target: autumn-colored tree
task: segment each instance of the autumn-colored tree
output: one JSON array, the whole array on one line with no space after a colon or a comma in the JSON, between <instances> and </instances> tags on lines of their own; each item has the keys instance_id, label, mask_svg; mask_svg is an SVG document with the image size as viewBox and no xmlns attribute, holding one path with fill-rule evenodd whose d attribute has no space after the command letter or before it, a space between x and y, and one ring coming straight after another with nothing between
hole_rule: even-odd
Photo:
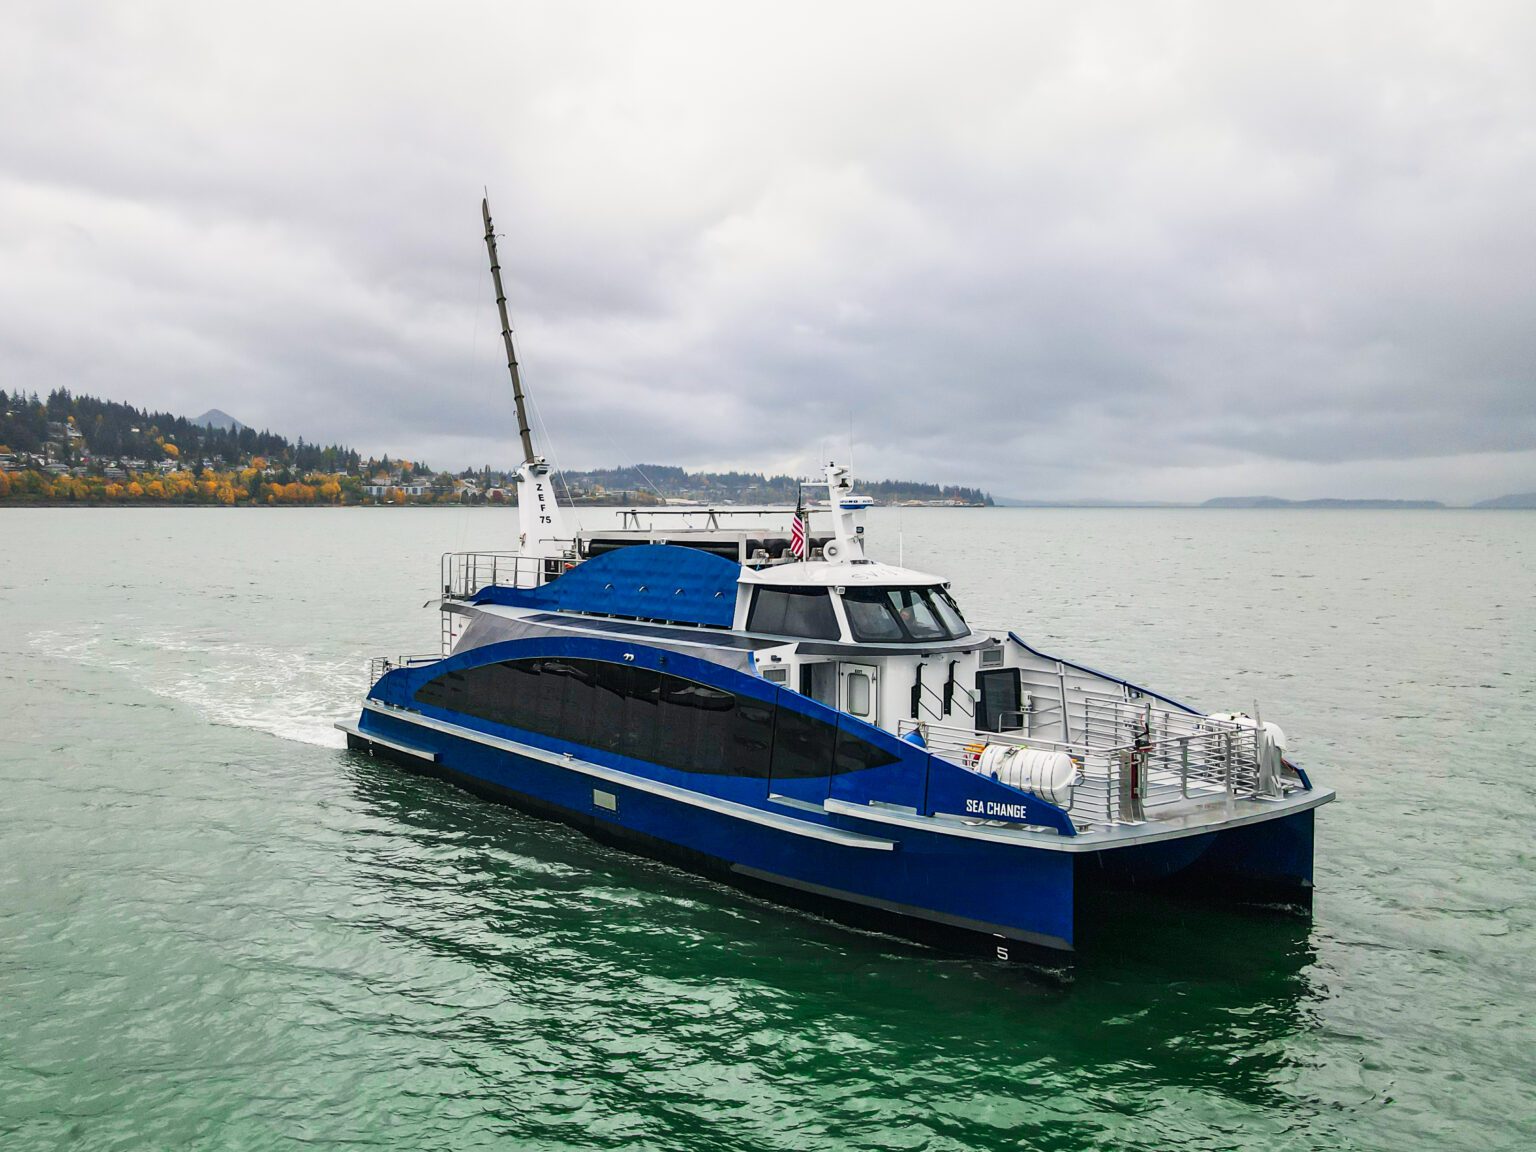
<instances>
[{"instance_id":1,"label":"autumn-colored tree","mask_svg":"<svg viewBox=\"0 0 1536 1152\"><path fill-rule=\"evenodd\" d=\"M162 445L163 450L167 456L173 459L179 458L180 454L180 450L177 445L168 442Z\"/></svg>"},{"instance_id":2,"label":"autumn-colored tree","mask_svg":"<svg viewBox=\"0 0 1536 1152\"><path fill-rule=\"evenodd\" d=\"M0 499L7 497L10 492L10 481L8 476L5 472L0 472Z\"/></svg>"},{"instance_id":3,"label":"autumn-colored tree","mask_svg":"<svg viewBox=\"0 0 1536 1152\"><path fill-rule=\"evenodd\" d=\"M133 499L138 499L143 497L145 493L144 487L137 481L132 481L127 486L126 491L128 496Z\"/></svg>"},{"instance_id":4,"label":"autumn-colored tree","mask_svg":"<svg viewBox=\"0 0 1536 1152\"><path fill-rule=\"evenodd\" d=\"M404 492L397 488L392 491L392 500L397 505L402 505L406 503L406 497Z\"/></svg>"},{"instance_id":5,"label":"autumn-colored tree","mask_svg":"<svg viewBox=\"0 0 1536 1152\"><path fill-rule=\"evenodd\" d=\"M121 499L124 493L124 487L120 484L113 482L106 485L104 493L107 498L114 500Z\"/></svg>"}]
</instances>

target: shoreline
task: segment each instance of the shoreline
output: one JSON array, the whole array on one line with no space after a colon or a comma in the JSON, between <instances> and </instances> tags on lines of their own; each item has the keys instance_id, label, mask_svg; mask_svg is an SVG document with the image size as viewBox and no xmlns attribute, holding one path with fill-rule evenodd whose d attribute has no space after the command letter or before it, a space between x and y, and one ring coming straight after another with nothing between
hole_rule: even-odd
<instances>
[{"instance_id":1,"label":"shoreline","mask_svg":"<svg viewBox=\"0 0 1536 1152\"><path fill-rule=\"evenodd\" d=\"M232 505L213 503L186 503L170 501L114 501L0 500L0 511L11 508L165 509L274 510L290 509L315 510L403 509L496 510L516 510L517 503L495 504L355 504L239 503ZM683 508L717 508L722 510L738 507L733 505L711 504L661 506L596 503L574 503L565 507L584 509L602 509L652 511ZM986 509L985 505L933 505L917 506L871 505L880 508L900 508L907 510L972 511Z\"/></svg>"},{"instance_id":2,"label":"shoreline","mask_svg":"<svg viewBox=\"0 0 1536 1152\"><path fill-rule=\"evenodd\" d=\"M989 508L1008 511L1075 511L1084 512L1117 511L1159 512L1172 511L1233 512L1319 512L1324 513L1362 511L1403 513L1472 512L1534 512L1536 508L1453 506L1393 508L1366 505L1213 507L1198 504L1136 505L1095 504L1091 505L1057 504L1006 505L877 505L871 507L896 510L972 512ZM238 504L123 501L0 500L0 513L7 509L147 509L290 510L327 511L397 509L495 510L511 511L517 508L516 503L496 504L288 504L242 503ZM569 507L644 511L665 510L665 506L595 503L576 503ZM729 509L736 506L702 503L685 507Z\"/></svg>"}]
</instances>

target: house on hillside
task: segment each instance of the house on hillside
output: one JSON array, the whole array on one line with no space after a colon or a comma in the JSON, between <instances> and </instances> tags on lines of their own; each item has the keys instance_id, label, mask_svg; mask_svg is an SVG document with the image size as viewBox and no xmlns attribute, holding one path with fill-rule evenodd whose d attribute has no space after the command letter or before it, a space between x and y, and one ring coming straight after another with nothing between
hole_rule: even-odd
<instances>
[{"instance_id":1,"label":"house on hillside","mask_svg":"<svg viewBox=\"0 0 1536 1152\"><path fill-rule=\"evenodd\" d=\"M418 498L430 492L430 484L416 480L404 481L398 476L377 475L361 487L365 496L380 499L392 499L397 492L409 498Z\"/></svg>"}]
</instances>

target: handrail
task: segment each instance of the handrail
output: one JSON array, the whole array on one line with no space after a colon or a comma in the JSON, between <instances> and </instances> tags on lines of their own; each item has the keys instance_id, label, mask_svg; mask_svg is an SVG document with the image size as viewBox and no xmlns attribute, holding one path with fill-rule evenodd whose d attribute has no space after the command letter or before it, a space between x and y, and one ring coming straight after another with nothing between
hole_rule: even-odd
<instances>
[{"instance_id":1,"label":"handrail","mask_svg":"<svg viewBox=\"0 0 1536 1152\"><path fill-rule=\"evenodd\" d=\"M486 587L535 588L557 577L573 564L572 560L526 556L514 551L443 552L441 559L441 585L445 596L462 599L471 597Z\"/></svg>"},{"instance_id":2,"label":"handrail","mask_svg":"<svg viewBox=\"0 0 1536 1152\"><path fill-rule=\"evenodd\" d=\"M1268 737L1255 727L1158 708L1146 701L1121 701L1105 698L1085 701L1086 727L1069 742L1014 732L986 732L958 725L900 720L897 735L919 732L931 754L975 772L987 744L1066 753L1079 768L1079 779L1066 810L1076 821L1098 823L1138 823L1148 818L1148 812L1193 798L1250 797L1278 794L1272 779L1266 779L1262 768Z\"/></svg>"},{"instance_id":3,"label":"handrail","mask_svg":"<svg viewBox=\"0 0 1536 1152\"><path fill-rule=\"evenodd\" d=\"M925 681L920 681L919 685L924 695L923 700L930 696L935 703L927 709L933 714L939 716L945 715L943 694ZM958 703L961 698L960 693L956 692L951 699L951 711L958 710L967 716L973 716L974 712L972 708L959 707Z\"/></svg>"},{"instance_id":4,"label":"handrail","mask_svg":"<svg viewBox=\"0 0 1536 1152\"><path fill-rule=\"evenodd\" d=\"M435 663L443 658L442 654L425 654L372 657L369 662L368 685L370 689L388 672L401 668Z\"/></svg>"}]
</instances>

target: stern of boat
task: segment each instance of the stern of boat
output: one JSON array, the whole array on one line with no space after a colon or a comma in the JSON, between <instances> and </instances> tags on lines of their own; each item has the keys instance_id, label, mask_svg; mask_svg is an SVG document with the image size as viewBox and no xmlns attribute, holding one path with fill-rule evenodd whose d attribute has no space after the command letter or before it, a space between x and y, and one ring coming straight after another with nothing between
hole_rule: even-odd
<instances>
[{"instance_id":1,"label":"stern of boat","mask_svg":"<svg viewBox=\"0 0 1536 1152\"><path fill-rule=\"evenodd\" d=\"M908 724L933 754L973 772L1047 797L1062 808L1073 823L1074 887L1085 892L1101 888L1163 889L1249 903L1308 905L1311 900L1315 809L1334 798L1333 790L1314 786L1304 771L1283 756L1270 728L1242 717L1206 716L1142 700L1099 699L1085 703L1088 721L1064 741L932 724Z\"/></svg>"}]
</instances>

